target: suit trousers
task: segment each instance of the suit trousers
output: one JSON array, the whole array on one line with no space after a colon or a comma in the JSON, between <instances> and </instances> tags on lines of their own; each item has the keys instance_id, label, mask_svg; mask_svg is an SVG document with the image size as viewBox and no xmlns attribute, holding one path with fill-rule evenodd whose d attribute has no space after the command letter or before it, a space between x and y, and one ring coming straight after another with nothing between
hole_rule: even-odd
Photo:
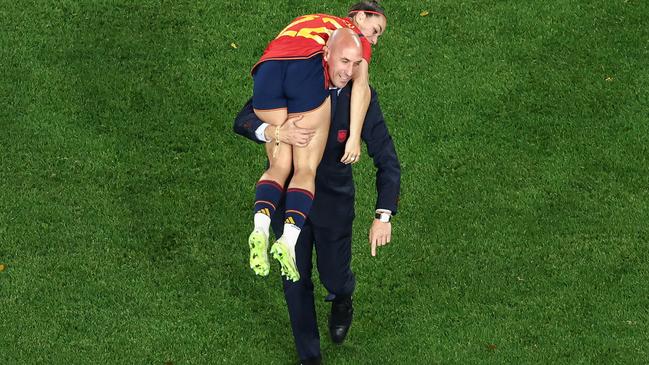
<instances>
[{"instance_id":1,"label":"suit trousers","mask_svg":"<svg viewBox=\"0 0 649 365\"><path fill-rule=\"evenodd\" d=\"M309 218L301 230L296 247L296 262L300 277L300 281L294 282L283 279L283 286L293 334L299 358L303 360L309 358L320 356L320 339L318 329L314 298L314 287L311 276L312 272L312 255L314 246L316 253L316 264L320 279L323 285L329 292L337 297L351 296L355 288L355 278L351 268L352 225L353 215L347 220L343 220L334 226L321 227L314 224ZM273 219L272 224L276 237L280 237L283 230L283 224L281 219ZM276 213L274 218L281 215Z\"/></svg>"}]
</instances>

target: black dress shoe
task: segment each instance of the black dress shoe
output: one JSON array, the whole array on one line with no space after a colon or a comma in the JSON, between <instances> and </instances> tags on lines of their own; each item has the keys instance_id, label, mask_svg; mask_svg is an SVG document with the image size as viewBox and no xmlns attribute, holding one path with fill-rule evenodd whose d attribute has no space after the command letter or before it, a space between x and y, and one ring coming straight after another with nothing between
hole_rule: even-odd
<instances>
[{"instance_id":1,"label":"black dress shoe","mask_svg":"<svg viewBox=\"0 0 649 365\"><path fill-rule=\"evenodd\" d=\"M350 328L353 318L353 306L351 297L344 298L336 298L332 303L331 314L329 320L329 330L332 341L337 344L342 344L344 341Z\"/></svg>"},{"instance_id":2,"label":"black dress shoe","mask_svg":"<svg viewBox=\"0 0 649 365\"><path fill-rule=\"evenodd\" d=\"M321 365L322 361L322 359L319 355L319 357L310 358L303 360L300 361L300 365Z\"/></svg>"}]
</instances>

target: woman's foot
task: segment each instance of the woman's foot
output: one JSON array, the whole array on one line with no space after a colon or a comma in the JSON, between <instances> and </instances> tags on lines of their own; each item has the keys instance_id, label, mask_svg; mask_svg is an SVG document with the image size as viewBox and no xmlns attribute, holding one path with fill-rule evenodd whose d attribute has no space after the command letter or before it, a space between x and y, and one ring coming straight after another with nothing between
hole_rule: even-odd
<instances>
[{"instance_id":1,"label":"woman's foot","mask_svg":"<svg viewBox=\"0 0 649 365\"><path fill-rule=\"evenodd\" d=\"M263 276L269 275L270 265L267 252L268 250L268 235L259 229L255 229L249 236L250 258L250 268L254 271L256 275Z\"/></svg>"},{"instance_id":2,"label":"woman's foot","mask_svg":"<svg viewBox=\"0 0 649 365\"><path fill-rule=\"evenodd\" d=\"M289 280L296 282L301 278L297 269L295 258L295 248L289 248L289 246L285 241L283 235L272 246L270 251L274 258L280 262L282 274Z\"/></svg>"}]
</instances>

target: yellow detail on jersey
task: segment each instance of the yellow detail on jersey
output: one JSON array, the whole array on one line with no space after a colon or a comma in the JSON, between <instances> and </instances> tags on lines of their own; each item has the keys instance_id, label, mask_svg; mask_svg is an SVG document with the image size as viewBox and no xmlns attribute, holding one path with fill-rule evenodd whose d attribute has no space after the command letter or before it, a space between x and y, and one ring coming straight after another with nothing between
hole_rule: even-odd
<instances>
[{"instance_id":1,"label":"yellow detail on jersey","mask_svg":"<svg viewBox=\"0 0 649 365\"><path fill-rule=\"evenodd\" d=\"M338 29L342 28L343 26L339 24L336 20L332 19L333 18L324 17L323 20L324 23L328 23L332 24Z\"/></svg>"},{"instance_id":2,"label":"yellow detail on jersey","mask_svg":"<svg viewBox=\"0 0 649 365\"><path fill-rule=\"evenodd\" d=\"M291 217L287 217L284 223L291 224L295 224L295 222L293 218Z\"/></svg>"},{"instance_id":3,"label":"yellow detail on jersey","mask_svg":"<svg viewBox=\"0 0 649 365\"><path fill-rule=\"evenodd\" d=\"M316 19L319 17L315 15L307 15L297 19L297 20L291 23L282 30L276 38L278 38L281 36L285 35L284 33L290 28L298 24Z\"/></svg>"},{"instance_id":4,"label":"yellow detail on jersey","mask_svg":"<svg viewBox=\"0 0 649 365\"><path fill-rule=\"evenodd\" d=\"M318 16L312 15L307 15L295 21L284 28L276 38L284 36L293 37L301 37L315 40L318 44L325 45L326 41L319 34L326 33L330 36L333 31L325 27L311 28L303 28L298 31L294 30L287 30L290 28L298 24L316 19L318 18ZM337 21L331 18L327 17L323 17L322 20L325 23L329 23L333 25L338 29L342 27Z\"/></svg>"}]
</instances>

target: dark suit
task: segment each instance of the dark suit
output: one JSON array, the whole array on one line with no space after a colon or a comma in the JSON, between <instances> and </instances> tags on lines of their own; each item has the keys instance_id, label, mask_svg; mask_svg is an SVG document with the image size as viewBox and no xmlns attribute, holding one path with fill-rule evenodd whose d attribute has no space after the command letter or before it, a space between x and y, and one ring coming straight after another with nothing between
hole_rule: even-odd
<instances>
[{"instance_id":1,"label":"dark suit","mask_svg":"<svg viewBox=\"0 0 649 365\"><path fill-rule=\"evenodd\" d=\"M327 143L322 160L317 170L315 198L307 220L300 234L296 248L296 260L301 279L295 283L284 280L284 290L298 354L301 359L320 356L320 345L316 319L311 273L312 267L312 251L315 243L317 258L317 266L321 281L327 290L336 296L343 297L351 296L355 287L355 279L350 267L351 260L352 224L354 217L354 186L351 166L341 163L349 128L349 116L351 88L351 83L338 94L332 92L332 120ZM377 169L376 180L377 196L376 209L387 209L396 214L400 187L400 166L392 140L389 134L380 108L376 92L372 89L372 96L363 127L361 137L367 146L368 153L372 158ZM256 116L249 101L236 118L234 128L235 132L260 143L255 136L255 131L262 123ZM272 225L276 237L280 237L283 230L284 207L282 202L273 216Z\"/></svg>"}]
</instances>

